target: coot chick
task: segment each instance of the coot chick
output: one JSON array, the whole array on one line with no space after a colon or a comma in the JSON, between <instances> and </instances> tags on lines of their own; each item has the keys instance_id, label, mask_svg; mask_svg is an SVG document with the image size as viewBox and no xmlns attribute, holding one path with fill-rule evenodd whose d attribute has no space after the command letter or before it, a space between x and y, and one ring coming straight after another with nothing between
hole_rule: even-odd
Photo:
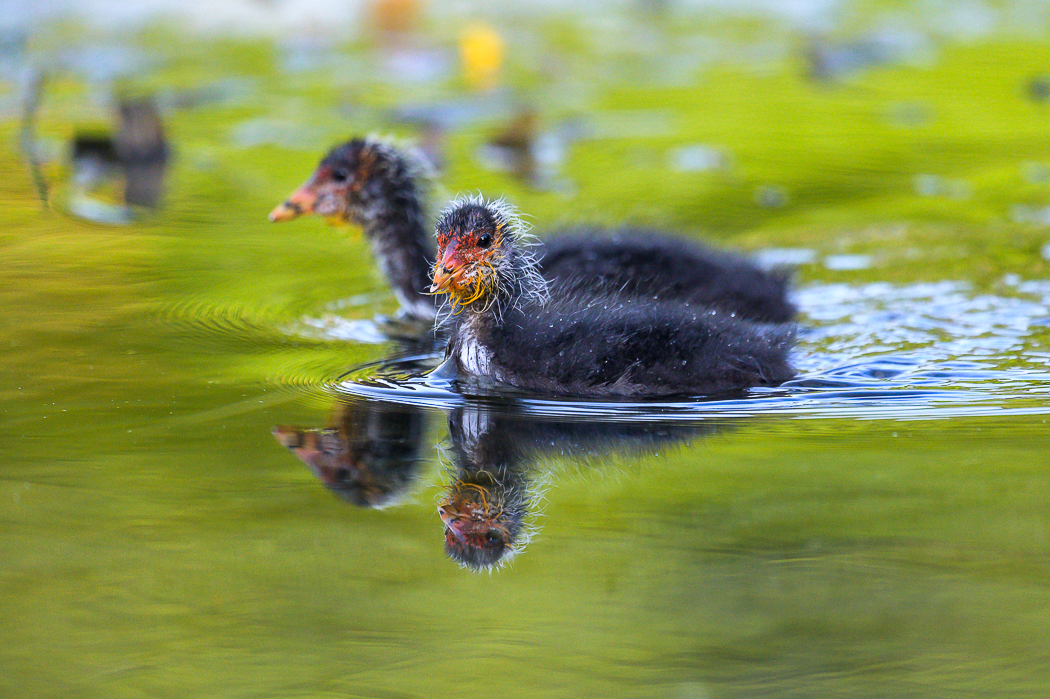
<instances>
[{"instance_id":1,"label":"coot chick","mask_svg":"<svg viewBox=\"0 0 1050 699\"><path fill-rule=\"evenodd\" d=\"M284 221L309 213L361 226L373 252L404 311L409 315L424 318L433 318L436 304L425 292L430 283L428 261L433 259L433 243L427 229L422 193L418 190L423 180L423 170L420 161L399 151L391 145L378 139L369 138L352 140L331 150L306 182L270 213L270 221Z\"/></svg>"},{"instance_id":2,"label":"coot chick","mask_svg":"<svg viewBox=\"0 0 1050 699\"><path fill-rule=\"evenodd\" d=\"M787 298L789 275L781 270L764 271L742 256L716 250L649 229L625 228L612 232L585 227L552 238L536 253L540 273L558 286L570 285L572 289L619 290L623 295L685 301L713 306L752 320L767 322L787 322L795 316L796 308ZM309 179L269 214L270 221L284 221L309 213L362 226L376 258L406 313L425 318L434 316L436 302L425 295L430 283L429 274L434 258L432 238L427 231L423 191L424 167L409 153L376 138L357 138L335 148L326 155Z\"/></svg>"},{"instance_id":3,"label":"coot chick","mask_svg":"<svg viewBox=\"0 0 1050 699\"><path fill-rule=\"evenodd\" d=\"M795 333L791 325L765 325L742 320L726 310L684 302L665 303L601 291L550 294L540 273L520 219L503 201L487 201L479 197L456 200L441 214L437 226L438 260L434 266L432 292L448 294L450 334L447 355L461 373L490 378L527 390L553 394L581 396L654 396L714 393L782 382L794 375L787 358Z\"/></svg>"}]
</instances>

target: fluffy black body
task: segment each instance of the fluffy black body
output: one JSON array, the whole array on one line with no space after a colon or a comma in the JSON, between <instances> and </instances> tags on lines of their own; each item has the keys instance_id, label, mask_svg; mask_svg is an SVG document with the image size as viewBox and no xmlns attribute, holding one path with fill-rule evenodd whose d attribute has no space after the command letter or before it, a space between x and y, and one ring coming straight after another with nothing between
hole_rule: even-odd
<instances>
[{"instance_id":1,"label":"fluffy black body","mask_svg":"<svg viewBox=\"0 0 1050 699\"><path fill-rule=\"evenodd\" d=\"M653 230L625 228L610 233L583 227L551 238L537 254L542 275L569 294L579 289L616 290L623 295L707 304L756 321L783 322L791 319L797 310L787 299L790 279L785 272L762 270L744 256L713 249ZM425 225L423 171L414 157L382 141L370 138L353 140L331 150L320 163L309 183L317 194L311 210L323 216L337 216L361 225L385 276L407 314L432 318L439 301L425 294L434 257L433 239Z\"/></svg>"},{"instance_id":2,"label":"fluffy black body","mask_svg":"<svg viewBox=\"0 0 1050 699\"><path fill-rule=\"evenodd\" d=\"M575 396L658 396L713 393L781 383L794 375L787 357L796 333L793 326L756 323L738 318L731 311L679 301L669 302L598 291L546 294L530 265L534 263L524 248L517 222L499 203L470 200L452 203L438 222L439 254L454 248L463 260L476 253L470 246L483 235L498 241L485 250L485 264L467 268L466 274L486 275L487 295L449 315L451 329L447 355L463 374L489 377L530 391Z\"/></svg>"},{"instance_id":3,"label":"fluffy black body","mask_svg":"<svg viewBox=\"0 0 1050 699\"><path fill-rule=\"evenodd\" d=\"M608 233L595 228L575 230L546 241L538 253L541 274L562 287L577 285L602 291L615 291L624 296L683 301L724 310L750 320L778 323L791 321L798 309L786 298L790 283L790 274L781 270L762 270L749 260L737 254L716 250L698 243L677 238L650 229L622 228Z\"/></svg>"},{"instance_id":4,"label":"fluffy black body","mask_svg":"<svg viewBox=\"0 0 1050 699\"><path fill-rule=\"evenodd\" d=\"M453 318L448 353L463 373L488 376L520 388L543 393L578 396L658 396L710 394L784 382L794 375L787 356L795 337L794 326L753 323L733 317L729 312L689 304L641 302L637 299L612 296L558 297L545 304L525 301L501 313L475 313L468 308ZM484 353L483 362L471 362L471 358Z\"/></svg>"}]
</instances>

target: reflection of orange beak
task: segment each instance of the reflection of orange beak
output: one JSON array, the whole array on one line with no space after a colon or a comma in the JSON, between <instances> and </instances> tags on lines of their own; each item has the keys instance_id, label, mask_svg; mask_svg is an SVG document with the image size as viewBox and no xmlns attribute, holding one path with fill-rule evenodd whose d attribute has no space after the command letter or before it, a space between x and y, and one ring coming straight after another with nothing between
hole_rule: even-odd
<instances>
[{"instance_id":1,"label":"reflection of orange beak","mask_svg":"<svg viewBox=\"0 0 1050 699\"><path fill-rule=\"evenodd\" d=\"M283 446L289 449L297 449L303 447L304 437L304 433L296 428L287 426L276 426L272 428L272 433L276 440Z\"/></svg>"},{"instance_id":2,"label":"reflection of orange beak","mask_svg":"<svg viewBox=\"0 0 1050 699\"><path fill-rule=\"evenodd\" d=\"M290 450L293 454L309 467L312 473L328 487L338 487L345 478L350 465L339 459L337 455L325 450L320 442L320 433L316 431L304 431L291 427L277 426L272 429L272 434L279 443Z\"/></svg>"},{"instance_id":3,"label":"reflection of orange beak","mask_svg":"<svg viewBox=\"0 0 1050 699\"><path fill-rule=\"evenodd\" d=\"M464 533L462 530L462 526L459 513L454 510L450 504L446 504L438 507L439 516L448 532L461 541L464 541Z\"/></svg>"},{"instance_id":4,"label":"reflection of orange beak","mask_svg":"<svg viewBox=\"0 0 1050 699\"><path fill-rule=\"evenodd\" d=\"M463 273L465 266L456 256L457 249L455 243L451 243L446 249L435 269L433 276L433 282L430 288L431 293L447 291L449 287L456 283Z\"/></svg>"},{"instance_id":5,"label":"reflection of orange beak","mask_svg":"<svg viewBox=\"0 0 1050 699\"><path fill-rule=\"evenodd\" d=\"M286 201L276 207L269 215L269 221L276 222L290 220L312 212L317 196L313 186L312 179L290 195Z\"/></svg>"},{"instance_id":6,"label":"reflection of orange beak","mask_svg":"<svg viewBox=\"0 0 1050 699\"><path fill-rule=\"evenodd\" d=\"M305 431L286 426L275 426L272 430L272 434L279 443L288 449L297 457L312 469L316 469L316 464L325 457L325 452L320 448L317 432Z\"/></svg>"}]
</instances>

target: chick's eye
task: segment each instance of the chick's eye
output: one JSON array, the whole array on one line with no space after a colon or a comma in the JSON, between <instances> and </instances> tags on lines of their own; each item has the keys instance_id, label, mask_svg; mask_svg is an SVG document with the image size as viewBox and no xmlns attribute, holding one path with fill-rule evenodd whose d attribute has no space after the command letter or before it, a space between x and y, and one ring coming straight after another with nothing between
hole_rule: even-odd
<instances>
[{"instance_id":1,"label":"chick's eye","mask_svg":"<svg viewBox=\"0 0 1050 699\"><path fill-rule=\"evenodd\" d=\"M349 178L349 173L346 169L340 168L336 169L332 172L331 179L336 182L341 183L346 182Z\"/></svg>"},{"instance_id":2,"label":"chick's eye","mask_svg":"<svg viewBox=\"0 0 1050 699\"><path fill-rule=\"evenodd\" d=\"M492 243L492 237L489 233L484 233L479 236L476 243L479 248L485 249L489 248Z\"/></svg>"}]
</instances>

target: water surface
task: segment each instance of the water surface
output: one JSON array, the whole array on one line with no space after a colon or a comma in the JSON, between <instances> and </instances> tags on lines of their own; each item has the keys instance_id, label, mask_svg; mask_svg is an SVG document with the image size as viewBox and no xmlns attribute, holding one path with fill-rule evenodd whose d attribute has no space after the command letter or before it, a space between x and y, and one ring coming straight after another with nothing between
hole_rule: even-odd
<instances>
[{"instance_id":1,"label":"water surface","mask_svg":"<svg viewBox=\"0 0 1050 699\"><path fill-rule=\"evenodd\" d=\"M506 84L542 105L551 171L528 183L485 168L478 149L513 115L513 95L468 92L455 73L455 33L438 17L422 42L445 58L425 82L397 80L371 45L321 37L313 44L205 38L155 31L103 40L57 27L40 34L13 61L37 60L65 46L38 115L44 174L59 194L68 174L62 155L71 133L85 123L103 127L114 54L132 86L160 93L175 157L163 208L126 226L85 221L42 203L17 146L17 109L0 122L0 247L0 504L0 694L6 697L223 697L430 696L439 692L517 696L798 697L1042 696L1050 690L1050 501L1046 422L1050 408L1050 297L1042 209L1050 205L1045 105L1029 84L1047 70L1048 43L1004 20L978 41L954 24L894 14L915 39L872 61L871 9L846 6L828 45L845 64L806 64L805 37L770 20L690 20L613 15L604 23L569 17L509 21ZM423 105L449 121L435 200L461 189L506 195L534 217L537 233L567 222L644 222L795 265L801 329L795 381L742 395L651 401L577 401L460 386L421 375L440 360L432 347L405 347L383 336L396 307L356 233L307 220L272 226L264 215L306 176L325 146L360 131L415 132L391 115ZM498 456L513 549L497 557L453 555L439 509L465 484L478 484ZM300 460L273 437L302 437ZM94 41L128 47L117 52L77 50ZM369 479L349 470L350 456L370 466ZM628 42L635 26L653 40Z\"/></svg>"}]
</instances>

